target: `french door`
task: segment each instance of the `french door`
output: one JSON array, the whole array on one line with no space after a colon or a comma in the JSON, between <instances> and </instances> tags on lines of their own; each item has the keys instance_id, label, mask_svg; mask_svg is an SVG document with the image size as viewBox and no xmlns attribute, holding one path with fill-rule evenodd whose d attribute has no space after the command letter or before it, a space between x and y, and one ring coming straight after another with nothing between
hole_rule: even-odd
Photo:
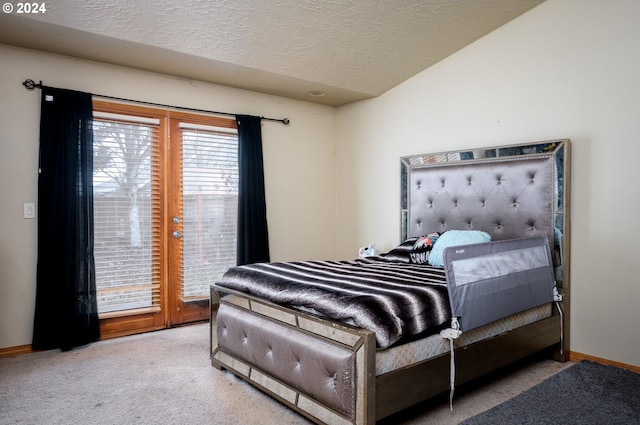
<instances>
[{"instance_id":1,"label":"french door","mask_svg":"<svg viewBox=\"0 0 640 425\"><path fill-rule=\"evenodd\" d=\"M235 121L231 119L104 102L94 100L94 214L96 277L101 333L103 338L153 330L209 319L209 285L217 280L228 267L235 265L237 201L237 135Z\"/></svg>"}]
</instances>

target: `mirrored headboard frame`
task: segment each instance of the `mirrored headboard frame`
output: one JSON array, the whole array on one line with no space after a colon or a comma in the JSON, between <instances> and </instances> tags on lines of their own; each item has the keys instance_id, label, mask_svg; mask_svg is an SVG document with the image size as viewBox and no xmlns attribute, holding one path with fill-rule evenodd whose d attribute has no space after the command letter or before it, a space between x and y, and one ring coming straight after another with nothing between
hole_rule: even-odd
<instances>
[{"instance_id":1,"label":"mirrored headboard frame","mask_svg":"<svg viewBox=\"0 0 640 425\"><path fill-rule=\"evenodd\" d=\"M570 141L566 139L558 139L531 143L439 152L401 157L400 241L406 240L410 236L420 236L409 234L411 230L411 217L412 173L424 172L425 168L433 168L452 167L468 165L483 167L483 164L518 161L522 160L523 164L527 162L534 162L538 159L549 158L552 163L552 197L550 213L554 230L549 233L551 247L556 247L553 257L558 282L561 286L564 277L568 277L568 267L570 219L569 211L570 187L569 181L570 171Z\"/></svg>"}]
</instances>

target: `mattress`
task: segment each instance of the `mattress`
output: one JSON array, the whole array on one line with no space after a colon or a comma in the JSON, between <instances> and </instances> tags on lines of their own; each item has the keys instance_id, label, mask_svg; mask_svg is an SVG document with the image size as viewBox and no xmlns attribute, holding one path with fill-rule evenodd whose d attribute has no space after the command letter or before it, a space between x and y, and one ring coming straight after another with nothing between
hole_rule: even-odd
<instances>
[{"instance_id":1,"label":"mattress","mask_svg":"<svg viewBox=\"0 0 640 425\"><path fill-rule=\"evenodd\" d=\"M376 351L376 376L384 374L449 352L449 341L439 334L435 334L424 338L386 349ZM552 304L545 304L504 318L464 333L454 342L456 348L465 346L535 322L551 316L552 312Z\"/></svg>"}]
</instances>

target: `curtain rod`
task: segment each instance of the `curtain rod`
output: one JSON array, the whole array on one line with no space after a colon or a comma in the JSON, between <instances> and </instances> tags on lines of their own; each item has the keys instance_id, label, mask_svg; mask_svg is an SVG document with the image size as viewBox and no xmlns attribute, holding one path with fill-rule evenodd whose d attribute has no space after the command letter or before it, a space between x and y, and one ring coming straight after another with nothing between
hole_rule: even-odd
<instances>
[{"instance_id":1,"label":"curtain rod","mask_svg":"<svg viewBox=\"0 0 640 425\"><path fill-rule=\"evenodd\" d=\"M230 116L236 116L237 114L199 109L184 107L163 104L129 99L91 93L91 95L107 99L136 103L159 107L189 111L193 112L208 113ZM35 83L32 79L27 79L22 84L26 89L31 91L37 88L41 89L46 88L53 88L42 84L42 81ZM260 116L261 120L280 122L287 126L291 121L287 118L279 119Z\"/></svg>"}]
</instances>

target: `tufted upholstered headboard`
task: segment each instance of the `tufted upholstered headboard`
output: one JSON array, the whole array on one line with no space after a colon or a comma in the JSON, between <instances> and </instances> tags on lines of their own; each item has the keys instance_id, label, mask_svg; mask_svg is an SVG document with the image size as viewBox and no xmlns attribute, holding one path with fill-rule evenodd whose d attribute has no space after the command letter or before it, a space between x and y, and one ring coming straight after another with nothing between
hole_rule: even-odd
<instances>
[{"instance_id":1,"label":"tufted upholstered headboard","mask_svg":"<svg viewBox=\"0 0 640 425\"><path fill-rule=\"evenodd\" d=\"M414 169L411 175L410 235L417 236L435 231L442 232L452 229L484 230L490 234L494 240L520 238L526 236L546 235L553 241L552 203L553 189L553 164L551 155L546 157L526 158L461 163L456 166L423 167Z\"/></svg>"},{"instance_id":2,"label":"tufted upholstered headboard","mask_svg":"<svg viewBox=\"0 0 640 425\"><path fill-rule=\"evenodd\" d=\"M402 158L402 215L401 238L451 230L483 230L490 234L493 240L501 240L543 235L548 237L551 248L555 247L554 264L559 267L561 254L565 249L563 236L568 230L566 196L567 196L568 140L555 140L523 145L518 145L421 155Z\"/></svg>"}]
</instances>

